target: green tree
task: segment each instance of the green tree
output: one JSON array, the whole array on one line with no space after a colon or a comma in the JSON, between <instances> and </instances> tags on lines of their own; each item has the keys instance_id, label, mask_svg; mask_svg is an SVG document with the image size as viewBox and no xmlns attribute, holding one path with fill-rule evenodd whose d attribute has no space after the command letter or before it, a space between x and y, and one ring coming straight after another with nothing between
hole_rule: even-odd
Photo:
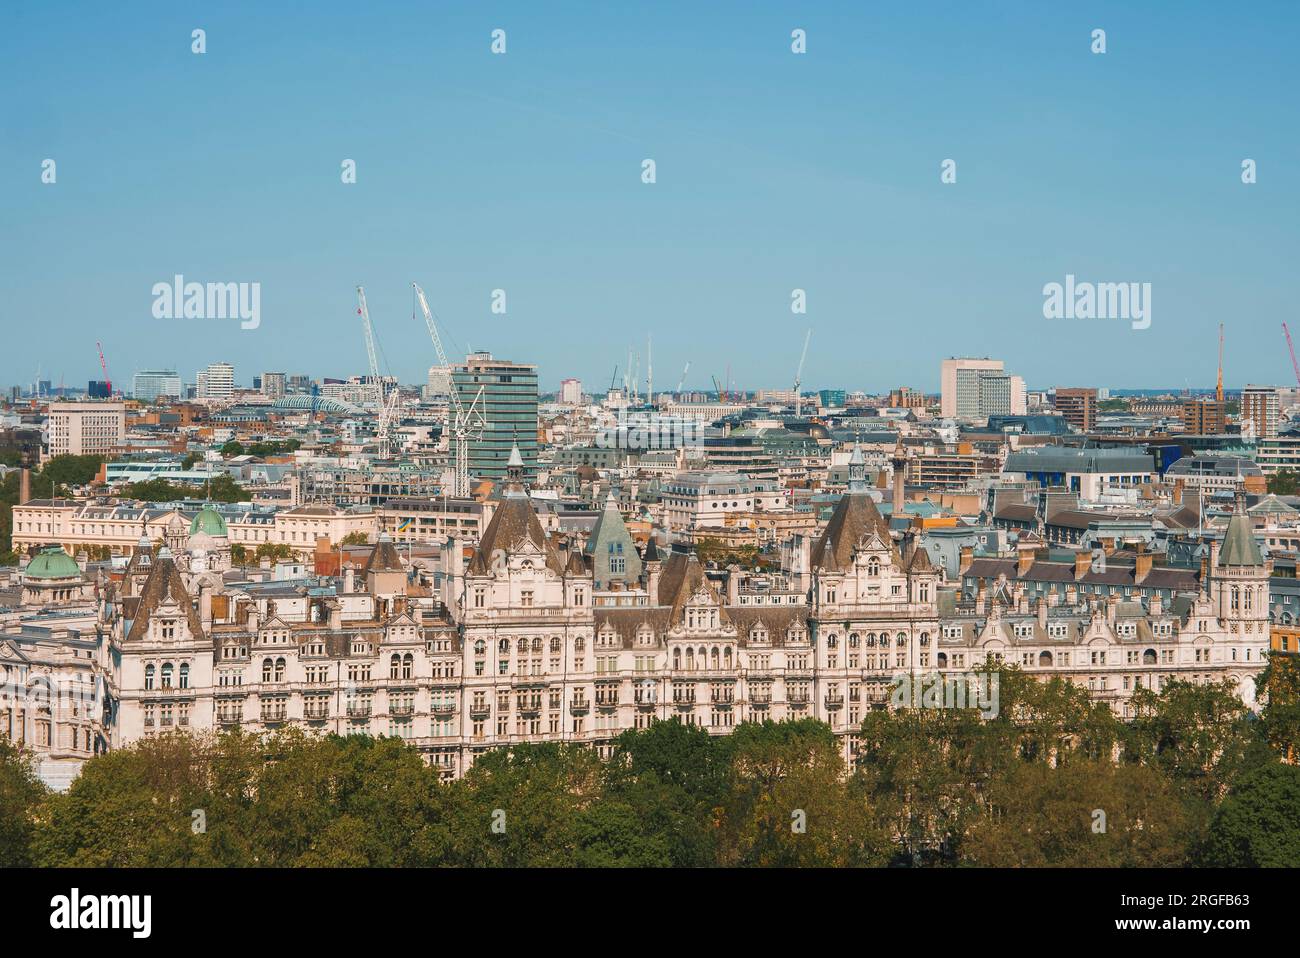
<instances>
[{"instance_id":1,"label":"green tree","mask_svg":"<svg viewBox=\"0 0 1300 958\"><path fill-rule=\"evenodd\" d=\"M362 545L368 544L369 538L367 533L360 531L354 531L346 535L341 542L341 546Z\"/></svg>"},{"instance_id":2,"label":"green tree","mask_svg":"<svg viewBox=\"0 0 1300 958\"><path fill-rule=\"evenodd\" d=\"M1167 778L1153 767L1117 765L1108 759L1077 757L1057 767L1045 762L1021 762L989 784L979 811L960 840L959 860L963 864L992 867L1164 867L1184 864L1189 850L1185 808Z\"/></svg>"},{"instance_id":3,"label":"green tree","mask_svg":"<svg viewBox=\"0 0 1300 958\"><path fill-rule=\"evenodd\" d=\"M1297 495L1300 488L1300 478L1294 470L1284 468L1268 478L1267 483L1268 492L1275 495L1292 496Z\"/></svg>"},{"instance_id":4,"label":"green tree","mask_svg":"<svg viewBox=\"0 0 1300 958\"><path fill-rule=\"evenodd\" d=\"M225 443L221 448L221 453L224 458L230 458L243 455L245 452L244 446L239 441L232 439Z\"/></svg>"},{"instance_id":5,"label":"green tree","mask_svg":"<svg viewBox=\"0 0 1300 958\"><path fill-rule=\"evenodd\" d=\"M1300 766L1276 763L1261 767L1242 777L1217 809L1210 827L1203 858L1205 864L1217 867L1296 867L1300 862Z\"/></svg>"},{"instance_id":6,"label":"green tree","mask_svg":"<svg viewBox=\"0 0 1300 958\"><path fill-rule=\"evenodd\" d=\"M33 863L31 847L41 805L46 795L46 789L37 777L32 766L32 755L0 737L0 868L25 867Z\"/></svg>"}]
</instances>

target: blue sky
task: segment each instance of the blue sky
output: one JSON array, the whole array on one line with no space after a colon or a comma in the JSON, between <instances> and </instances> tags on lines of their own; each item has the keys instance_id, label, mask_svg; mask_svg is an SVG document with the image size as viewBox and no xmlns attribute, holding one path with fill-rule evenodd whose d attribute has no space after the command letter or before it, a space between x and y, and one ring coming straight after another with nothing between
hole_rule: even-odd
<instances>
[{"instance_id":1,"label":"blue sky","mask_svg":"<svg viewBox=\"0 0 1300 958\"><path fill-rule=\"evenodd\" d=\"M1032 385L1205 386L1214 384L1218 322L1226 323L1226 383L1294 381L1279 322L1294 319L1300 156L1296 98L1298 4L1120 3L156 3L125 4L6 3L0 13L0 385L46 377L76 385L99 375L95 342L102 339L114 378L125 384L136 369L175 364L190 382L200 365L226 359L244 384L263 369L336 377L365 371L353 286L363 283L388 367L405 382L421 381L434 353L422 324L413 320L410 281L420 281L446 325L452 357L470 346L539 365L544 389L573 374L598 387L652 334L657 385L672 389L689 359L688 387L707 388L713 374L749 387L789 387L807 326L814 327L804 386L937 388L942 356L995 355ZM179 273L189 280L262 284L261 327L250 331L229 320L155 320L150 287ZM1042 287L1069 274L1097 282L1151 282L1152 325L1042 318ZM791 289L807 289L808 315L790 314ZM791 54L790 31L807 30L808 53ZM490 53L492 29L507 30L507 54ZM1258 162L1258 183L1241 184L1242 159ZM1090 53L1091 30L1106 29L1107 53ZM190 53L193 28L207 30L207 53ZM340 183L342 160L357 161L357 184ZM57 183L41 184L42 159L56 159ZM957 160L957 183L940 183L940 163ZM656 160L657 183L641 183L642 159ZM489 311L495 288L506 290L506 315Z\"/></svg>"}]
</instances>

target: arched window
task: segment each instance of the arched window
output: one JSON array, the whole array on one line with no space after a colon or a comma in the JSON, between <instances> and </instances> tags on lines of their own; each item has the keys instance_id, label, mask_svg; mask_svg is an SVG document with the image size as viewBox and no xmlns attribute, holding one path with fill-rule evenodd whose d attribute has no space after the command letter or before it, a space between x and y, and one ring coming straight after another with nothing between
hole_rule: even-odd
<instances>
[{"instance_id":1,"label":"arched window","mask_svg":"<svg viewBox=\"0 0 1300 958\"><path fill-rule=\"evenodd\" d=\"M1157 655L1155 650L1149 648L1143 652L1143 665L1153 665L1157 664Z\"/></svg>"},{"instance_id":2,"label":"arched window","mask_svg":"<svg viewBox=\"0 0 1300 958\"><path fill-rule=\"evenodd\" d=\"M838 648L838 636L834 633L829 633L827 639L827 648Z\"/></svg>"},{"instance_id":3,"label":"arched window","mask_svg":"<svg viewBox=\"0 0 1300 958\"><path fill-rule=\"evenodd\" d=\"M695 666L695 656L694 649L689 646L686 650L686 670L694 670Z\"/></svg>"},{"instance_id":4,"label":"arched window","mask_svg":"<svg viewBox=\"0 0 1300 958\"><path fill-rule=\"evenodd\" d=\"M390 679L397 679L399 676L400 661L401 661L399 654L393 654L390 659Z\"/></svg>"},{"instance_id":5,"label":"arched window","mask_svg":"<svg viewBox=\"0 0 1300 958\"><path fill-rule=\"evenodd\" d=\"M1045 650L1040 653L1038 660L1039 667L1050 667L1052 664L1052 655L1050 651Z\"/></svg>"},{"instance_id":6,"label":"arched window","mask_svg":"<svg viewBox=\"0 0 1300 958\"><path fill-rule=\"evenodd\" d=\"M508 655L510 648L509 640L505 639L501 639L499 642L499 652L502 654Z\"/></svg>"},{"instance_id":7,"label":"arched window","mask_svg":"<svg viewBox=\"0 0 1300 958\"><path fill-rule=\"evenodd\" d=\"M161 688L167 689L172 687L173 677L173 664L169 662L163 665L161 671Z\"/></svg>"},{"instance_id":8,"label":"arched window","mask_svg":"<svg viewBox=\"0 0 1300 958\"><path fill-rule=\"evenodd\" d=\"M874 556L867 561L867 575L874 577L880 575L880 561Z\"/></svg>"},{"instance_id":9,"label":"arched window","mask_svg":"<svg viewBox=\"0 0 1300 958\"><path fill-rule=\"evenodd\" d=\"M718 670L720 666L720 660L719 649L715 645L711 650L710 660L713 670Z\"/></svg>"},{"instance_id":10,"label":"arched window","mask_svg":"<svg viewBox=\"0 0 1300 958\"><path fill-rule=\"evenodd\" d=\"M928 632L922 632L920 636L919 642L922 647L928 647L930 643L930 636Z\"/></svg>"},{"instance_id":11,"label":"arched window","mask_svg":"<svg viewBox=\"0 0 1300 958\"><path fill-rule=\"evenodd\" d=\"M155 667L151 664L144 669L144 688L151 691L154 687L155 675Z\"/></svg>"},{"instance_id":12,"label":"arched window","mask_svg":"<svg viewBox=\"0 0 1300 958\"><path fill-rule=\"evenodd\" d=\"M190 669L188 663L182 663L179 668L179 688L184 689L189 689L189 675Z\"/></svg>"},{"instance_id":13,"label":"arched window","mask_svg":"<svg viewBox=\"0 0 1300 958\"><path fill-rule=\"evenodd\" d=\"M725 648L723 657L725 666L729 670L732 665L732 650L730 646Z\"/></svg>"},{"instance_id":14,"label":"arched window","mask_svg":"<svg viewBox=\"0 0 1300 958\"><path fill-rule=\"evenodd\" d=\"M859 634L855 632L856 633L850 633L849 638L849 647L852 649L858 649L860 645L860 639Z\"/></svg>"},{"instance_id":15,"label":"arched window","mask_svg":"<svg viewBox=\"0 0 1300 958\"><path fill-rule=\"evenodd\" d=\"M557 654L561 649L561 641L559 637L552 637L550 641L550 651Z\"/></svg>"},{"instance_id":16,"label":"arched window","mask_svg":"<svg viewBox=\"0 0 1300 958\"><path fill-rule=\"evenodd\" d=\"M866 640L866 646L869 648L874 648L877 644L877 638L875 633L868 633Z\"/></svg>"},{"instance_id":17,"label":"arched window","mask_svg":"<svg viewBox=\"0 0 1300 958\"><path fill-rule=\"evenodd\" d=\"M481 639L475 641L474 646L475 654L481 656L485 654L485 642Z\"/></svg>"},{"instance_id":18,"label":"arched window","mask_svg":"<svg viewBox=\"0 0 1300 958\"><path fill-rule=\"evenodd\" d=\"M262 681L265 683L269 683L272 679L273 661L269 658L265 658L262 664Z\"/></svg>"},{"instance_id":19,"label":"arched window","mask_svg":"<svg viewBox=\"0 0 1300 958\"><path fill-rule=\"evenodd\" d=\"M413 670L413 655L408 653L403 657L402 664L402 679L408 679L412 678Z\"/></svg>"},{"instance_id":20,"label":"arched window","mask_svg":"<svg viewBox=\"0 0 1300 958\"><path fill-rule=\"evenodd\" d=\"M540 653L542 650L542 641L539 637L532 640L532 649L533 653Z\"/></svg>"},{"instance_id":21,"label":"arched window","mask_svg":"<svg viewBox=\"0 0 1300 958\"><path fill-rule=\"evenodd\" d=\"M896 636L895 646L899 648L905 648L907 645L907 635L903 632L899 632Z\"/></svg>"},{"instance_id":22,"label":"arched window","mask_svg":"<svg viewBox=\"0 0 1300 958\"><path fill-rule=\"evenodd\" d=\"M879 639L879 643L881 648L889 648L890 643L889 637L887 633L881 633Z\"/></svg>"},{"instance_id":23,"label":"arched window","mask_svg":"<svg viewBox=\"0 0 1300 958\"><path fill-rule=\"evenodd\" d=\"M278 658L275 663L274 681L278 683L284 681L286 665L286 660L283 658Z\"/></svg>"},{"instance_id":24,"label":"arched window","mask_svg":"<svg viewBox=\"0 0 1300 958\"><path fill-rule=\"evenodd\" d=\"M948 657L946 652L939 652L936 656L936 663L938 668L946 668L948 664Z\"/></svg>"}]
</instances>

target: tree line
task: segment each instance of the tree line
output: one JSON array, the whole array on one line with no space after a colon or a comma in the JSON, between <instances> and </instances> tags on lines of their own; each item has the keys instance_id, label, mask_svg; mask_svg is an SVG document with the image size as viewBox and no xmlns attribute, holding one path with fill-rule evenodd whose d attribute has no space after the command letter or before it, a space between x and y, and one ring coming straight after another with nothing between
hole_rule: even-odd
<instances>
[{"instance_id":1,"label":"tree line","mask_svg":"<svg viewBox=\"0 0 1300 958\"><path fill-rule=\"evenodd\" d=\"M1300 767L1285 761L1295 755L1299 669L1279 657L1261 679L1270 703L1258 716L1244 708L1230 686L1180 683L1136 694L1136 717L1122 723L1083 689L1059 679L1042 683L1012 668L998 667L1001 705L992 719L973 709L908 708L867 712L851 760L830 727L813 719L740 724L727 736L668 720L619 735L605 760L587 746L569 743L518 744L487 752L459 780L445 781L416 749L395 738L317 736L292 728L273 733L169 734L95 757L65 794L47 793L17 749L0 742L0 866L294 866L647 867L1300 866Z\"/></svg>"}]
</instances>

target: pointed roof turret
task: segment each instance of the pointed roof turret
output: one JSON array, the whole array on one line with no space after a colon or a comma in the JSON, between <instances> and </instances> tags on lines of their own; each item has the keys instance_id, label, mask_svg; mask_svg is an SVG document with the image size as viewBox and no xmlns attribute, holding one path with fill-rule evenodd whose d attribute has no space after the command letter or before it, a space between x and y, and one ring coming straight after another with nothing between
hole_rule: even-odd
<instances>
[{"instance_id":1,"label":"pointed roof turret","mask_svg":"<svg viewBox=\"0 0 1300 958\"><path fill-rule=\"evenodd\" d=\"M1253 527L1246 511L1244 494L1239 493L1236 498L1235 509L1225 532L1223 544L1218 556L1217 565L1221 567L1234 566L1263 566L1264 559L1254 534Z\"/></svg>"}]
</instances>

